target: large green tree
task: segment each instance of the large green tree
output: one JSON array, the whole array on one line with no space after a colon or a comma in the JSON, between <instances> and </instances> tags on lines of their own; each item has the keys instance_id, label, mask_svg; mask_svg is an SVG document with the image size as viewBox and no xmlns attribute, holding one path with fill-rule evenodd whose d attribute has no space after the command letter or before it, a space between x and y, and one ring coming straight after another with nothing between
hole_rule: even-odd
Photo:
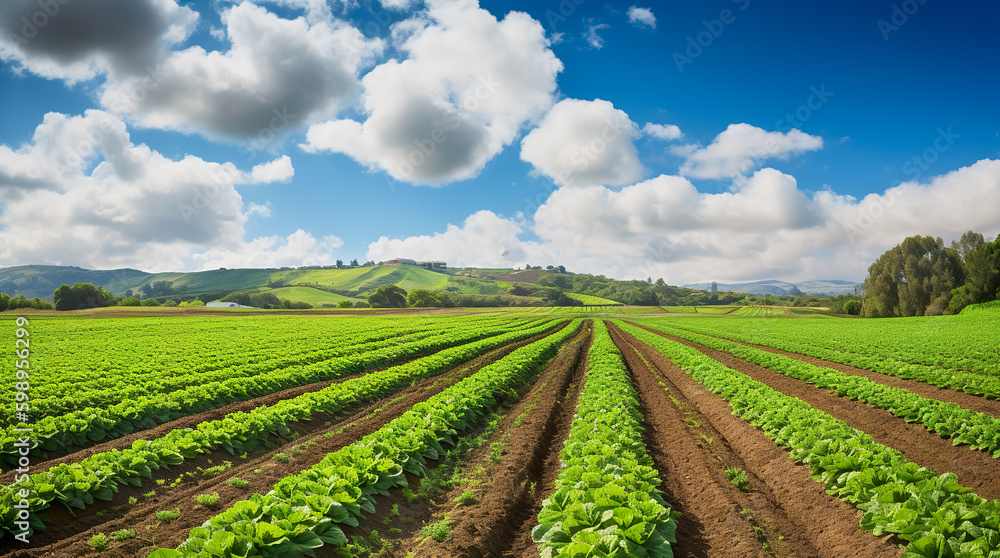
<instances>
[{"instance_id":1,"label":"large green tree","mask_svg":"<svg viewBox=\"0 0 1000 558\"><path fill-rule=\"evenodd\" d=\"M870 266L866 286L863 314L868 317L911 316L943 314L947 309L954 290L965 282L965 271L959 250L953 247L946 248L942 239L928 236L913 236L907 238L900 244L887 251Z\"/></svg>"},{"instance_id":2,"label":"large green tree","mask_svg":"<svg viewBox=\"0 0 1000 558\"><path fill-rule=\"evenodd\" d=\"M99 286L89 283L77 283L71 286L63 284L53 292L53 300L56 310L74 310L110 306L116 303L111 293Z\"/></svg>"},{"instance_id":3,"label":"large green tree","mask_svg":"<svg viewBox=\"0 0 1000 558\"><path fill-rule=\"evenodd\" d=\"M399 286L393 285L382 285L375 289L369 297L368 302L375 308L404 308L407 304L407 292Z\"/></svg>"}]
</instances>

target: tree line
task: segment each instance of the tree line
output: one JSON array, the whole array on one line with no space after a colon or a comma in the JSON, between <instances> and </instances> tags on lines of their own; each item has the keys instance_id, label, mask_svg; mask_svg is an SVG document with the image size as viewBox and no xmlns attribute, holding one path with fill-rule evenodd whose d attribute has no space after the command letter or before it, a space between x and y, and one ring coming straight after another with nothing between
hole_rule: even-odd
<instances>
[{"instance_id":1,"label":"tree line","mask_svg":"<svg viewBox=\"0 0 1000 558\"><path fill-rule=\"evenodd\" d=\"M968 231L947 247L942 239L929 236L912 236L882 254L869 268L864 290L863 315L867 317L879 317L936 315L957 313L970 304L988 302L1000 298L1000 235L991 242L986 242L983 234Z\"/></svg>"}]
</instances>

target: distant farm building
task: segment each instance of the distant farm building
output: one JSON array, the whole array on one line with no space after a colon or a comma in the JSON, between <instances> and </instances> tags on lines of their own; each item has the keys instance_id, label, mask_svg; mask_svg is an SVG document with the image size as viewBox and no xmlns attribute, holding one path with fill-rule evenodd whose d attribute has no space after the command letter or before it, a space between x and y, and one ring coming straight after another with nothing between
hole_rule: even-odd
<instances>
[{"instance_id":1,"label":"distant farm building","mask_svg":"<svg viewBox=\"0 0 1000 558\"><path fill-rule=\"evenodd\" d=\"M242 305L232 302L221 302L217 301L215 302L209 302L204 306L211 308L234 308L247 309L251 309L254 307Z\"/></svg>"},{"instance_id":2,"label":"distant farm building","mask_svg":"<svg viewBox=\"0 0 1000 558\"><path fill-rule=\"evenodd\" d=\"M446 262L442 261L418 261L406 258L396 258L391 260L380 262L380 265L412 265L435 271L445 271L447 267Z\"/></svg>"}]
</instances>

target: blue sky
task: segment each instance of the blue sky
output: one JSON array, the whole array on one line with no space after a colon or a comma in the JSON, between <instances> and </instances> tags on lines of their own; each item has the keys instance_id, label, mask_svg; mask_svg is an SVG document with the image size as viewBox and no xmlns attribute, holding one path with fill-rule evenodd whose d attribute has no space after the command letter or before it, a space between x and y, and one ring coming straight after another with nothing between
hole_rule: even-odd
<instances>
[{"instance_id":1,"label":"blue sky","mask_svg":"<svg viewBox=\"0 0 1000 558\"><path fill-rule=\"evenodd\" d=\"M999 7L991 3L895 2L769 3L750 0L680 3L406 1L340 3L317 0L230 1L74 0L70 3L11 0L0 9L0 208L0 265L55 263L93 268L134 267L153 271L332 263L336 259L440 258L454 265L497 266L505 249L512 264L555 265L622 278L664 277L669 283L765 279L860 279L879 253L915 233L942 236L947 243L971 228L992 237L1000 233L1000 110L996 108Z\"/></svg>"}]
</instances>

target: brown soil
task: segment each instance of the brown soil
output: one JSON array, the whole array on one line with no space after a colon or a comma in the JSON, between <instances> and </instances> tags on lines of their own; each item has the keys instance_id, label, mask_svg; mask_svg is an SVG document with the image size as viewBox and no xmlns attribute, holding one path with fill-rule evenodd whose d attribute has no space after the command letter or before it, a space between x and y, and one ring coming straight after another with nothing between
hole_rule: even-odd
<instances>
[{"instance_id":1,"label":"brown soil","mask_svg":"<svg viewBox=\"0 0 1000 558\"><path fill-rule=\"evenodd\" d=\"M490 439L466 458L462 474L470 483L455 487L441 499L432 514L437 520L446 516L451 522L451 536L443 542L410 538L395 555L403 557L409 551L418 556L431 558L468 557L473 558L538 555L530 535L542 501L551 491L550 486L558 474L558 453L567 434L576 399L586 373L586 354L592 338L592 328L588 325L556 357L532 388L510 412ZM470 489L475 495L477 501L468 505L455 504L455 498ZM490 459L491 444L503 442L503 452L498 464Z\"/></svg>"},{"instance_id":2,"label":"brown soil","mask_svg":"<svg viewBox=\"0 0 1000 558\"><path fill-rule=\"evenodd\" d=\"M860 529L861 511L825 493L823 485L813 480L808 466L794 464L786 452L749 423L733 415L728 402L710 392L654 350L613 326L614 338L629 361L630 370L638 388L647 423L647 445L664 481L664 498L684 514L679 520L675 556L751 556L772 555L794 557L898 557L902 552L885 537L878 538ZM748 472L750 493L741 493L729 484L723 469L736 466ZM674 405L660 381L679 404ZM711 444L701 438L701 433L712 439Z\"/></svg>"},{"instance_id":3,"label":"brown soil","mask_svg":"<svg viewBox=\"0 0 1000 558\"><path fill-rule=\"evenodd\" d=\"M957 404L964 408L989 414L996 417L1000 417L1000 401L988 399L983 397L952 389L942 388L923 382L898 377L817 358L760 345L740 343L756 348L803 361L818 366L830 368L851 375L862 376L879 383L908 390L923 397Z\"/></svg>"},{"instance_id":4,"label":"brown soil","mask_svg":"<svg viewBox=\"0 0 1000 558\"><path fill-rule=\"evenodd\" d=\"M869 434L880 444L897 449L909 460L940 473L954 472L961 483L987 499L1000 498L1000 468L989 453L971 450L968 446L954 446L951 441L929 431L921 424L907 422L883 409L843 397L800 380L789 377L722 352L667 334L661 335L694 348L725 365L741 372L787 395L800 399L857 429Z\"/></svg>"},{"instance_id":5,"label":"brown soil","mask_svg":"<svg viewBox=\"0 0 1000 558\"><path fill-rule=\"evenodd\" d=\"M293 430L301 435L291 442L277 437L272 440L278 447L259 451L241 460L221 451L199 456L180 465L155 472L154 479L165 479L164 485L155 486L147 481L140 487L123 487L111 502L101 502L79 512L75 519L60 504L51 508L50 516L53 522L46 530L35 533L31 539L31 548L18 550L4 556L15 558L42 556L68 557L86 555L90 550L86 540L101 531L107 535L121 529L135 529L136 537L121 543L114 542L100 555L111 558L145 556L155 547L174 548L185 540L189 531L232 504L256 492L265 493L284 477L308 468L330 453L357 441L401 415L415 404L436 394L485 366L540 337L535 337L496 349L434 378L427 379L394 395L368 405L349 417L316 414L311 421L295 422ZM217 465L224 460L233 460L233 466L218 476L206 478L196 474L173 488L170 481L190 472ZM195 495L218 492L221 498L212 510L194 504ZM181 508L181 518L167 523L157 521L155 511ZM233 488L225 482L235 476L251 482L244 488ZM286 462L273 460L279 452L291 458ZM136 505L127 505L129 495L140 499ZM154 497L147 499L142 495L151 490L157 491ZM307 441L312 444L305 448L300 447Z\"/></svg>"}]
</instances>

